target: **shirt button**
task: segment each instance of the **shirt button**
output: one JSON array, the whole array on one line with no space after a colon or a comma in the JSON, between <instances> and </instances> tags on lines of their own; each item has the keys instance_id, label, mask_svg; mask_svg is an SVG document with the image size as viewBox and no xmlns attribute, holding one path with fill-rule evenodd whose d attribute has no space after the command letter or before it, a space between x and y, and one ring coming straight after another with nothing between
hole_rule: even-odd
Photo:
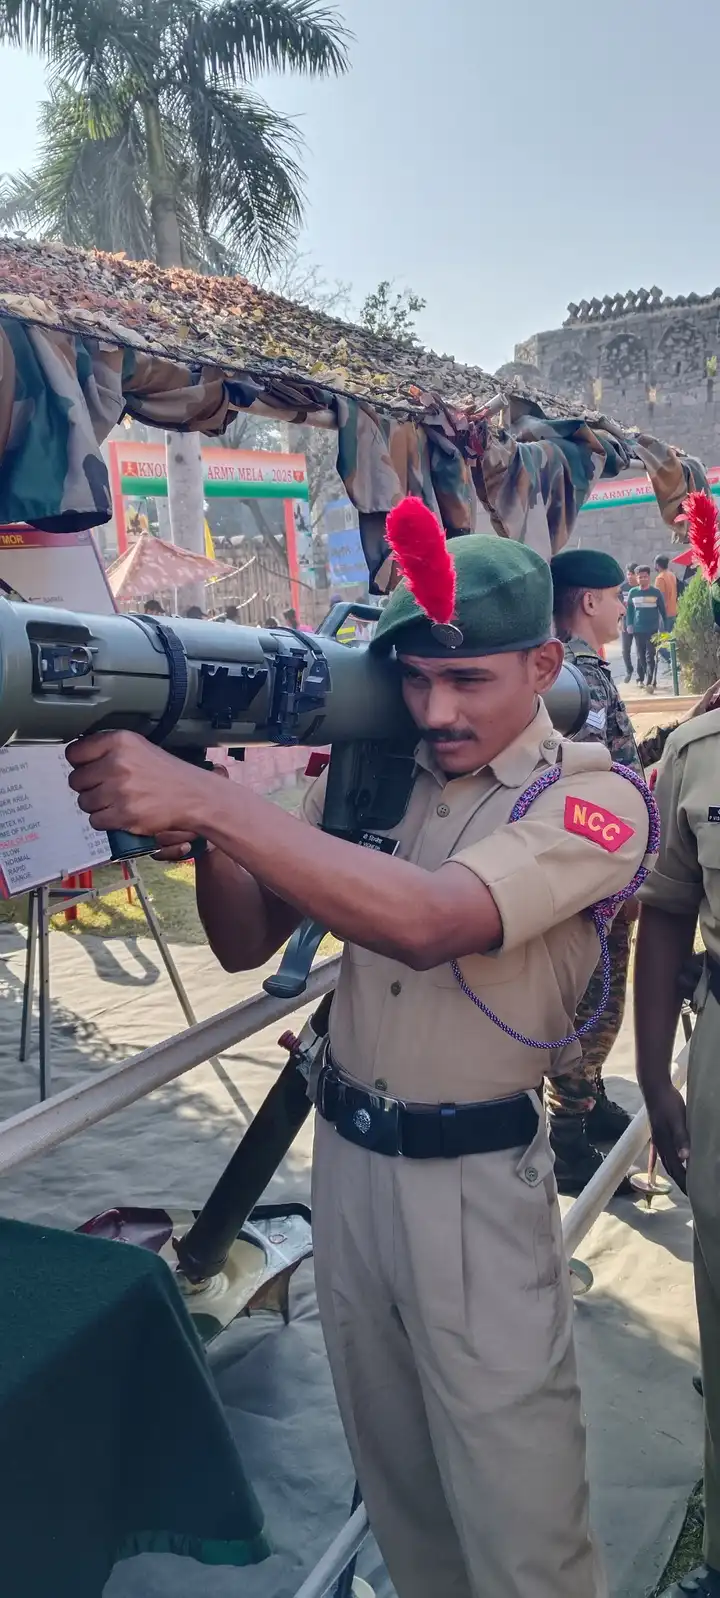
<instances>
[{"instance_id":1,"label":"shirt button","mask_svg":"<svg viewBox=\"0 0 720 1598\"><path fill-rule=\"evenodd\" d=\"M446 804L442 803L437 806L437 810L436 812L438 816L444 818L448 816L450 812L450 807Z\"/></svg>"},{"instance_id":2,"label":"shirt button","mask_svg":"<svg viewBox=\"0 0 720 1598\"><path fill-rule=\"evenodd\" d=\"M555 749L557 740L552 738L548 738L544 740L543 739L542 748L546 750L551 750Z\"/></svg>"},{"instance_id":3,"label":"shirt button","mask_svg":"<svg viewBox=\"0 0 720 1598\"><path fill-rule=\"evenodd\" d=\"M526 1180L530 1185L534 1185L538 1179L538 1172L536 1168L530 1166L525 1169L524 1175Z\"/></svg>"},{"instance_id":4,"label":"shirt button","mask_svg":"<svg viewBox=\"0 0 720 1598\"><path fill-rule=\"evenodd\" d=\"M387 1092L388 1084L385 1078L377 1078L374 1082L374 1086L378 1091L383 1093Z\"/></svg>"},{"instance_id":5,"label":"shirt button","mask_svg":"<svg viewBox=\"0 0 720 1598\"><path fill-rule=\"evenodd\" d=\"M402 985L400 981L394 980L390 987L390 991L393 996L397 996L401 993Z\"/></svg>"}]
</instances>

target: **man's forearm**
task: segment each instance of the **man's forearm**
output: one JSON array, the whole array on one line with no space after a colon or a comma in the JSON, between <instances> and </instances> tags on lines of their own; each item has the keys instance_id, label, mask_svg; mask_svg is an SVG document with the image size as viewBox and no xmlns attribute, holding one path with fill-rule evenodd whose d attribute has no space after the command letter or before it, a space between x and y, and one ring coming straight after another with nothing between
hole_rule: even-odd
<instances>
[{"instance_id":1,"label":"man's forearm","mask_svg":"<svg viewBox=\"0 0 720 1598\"><path fill-rule=\"evenodd\" d=\"M450 957L447 945L452 942L452 956L489 949L501 941L501 925L491 894L461 867L446 866L437 873L334 838L306 825L248 790L235 790L225 784L229 792L213 793L212 813L188 818L210 841L281 899L294 906L299 913L324 924L341 939L354 942L418 968L440 964ZM472 928L463 931L464 913Z\"/></svg>"},{"instance_id":2,"label":"man's forearm","mask_svg":"<svg viewBox=\"0 0 720 1598\"><path fill-rule=\"evenodd\" d=\"M198 859L196 866L196 894L198 911L211 948L225 970L234 971L252 969L265 963L281 946L297 925L299 918L295 910L267 894L249 873L218 849L211 848Z\"/></svg>"},{"instance_id":3,"label":"man's forearm","mask_svg":"<svg viewBox=\"0 0 720 1598\"><path fill-rule=\"evenodd\" d=\"M647 1103L669 1080L673 1050L682 1001L679 979L682 966L692 952L697 918L695 914L674 916L651 906L641 905L637 940L634 979L635 1027L638 1081Z\"/></svg>"}]
</instances>

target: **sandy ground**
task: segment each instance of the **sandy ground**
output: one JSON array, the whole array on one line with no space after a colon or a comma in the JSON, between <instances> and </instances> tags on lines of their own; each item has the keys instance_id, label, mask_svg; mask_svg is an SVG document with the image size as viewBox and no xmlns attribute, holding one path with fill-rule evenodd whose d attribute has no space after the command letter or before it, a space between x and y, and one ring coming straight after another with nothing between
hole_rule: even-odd
<instances>
[{"instance_id":1,"label":"sandy ground","mask_svg":"<svg viewBox=\"0 0 720 1598\"><path fill-rule=\"evenodd\" d=\"M676 1198L661 1201L649 1215L641 1204L621 1199L602 1217L580 1252L595 1273L594 1291L577 1306L578 1341L589 1428L594 1517L610 1568L614 1598L644 1598L658 1578L679 1528L688 1494L700 1474L701 1408L690 1383L697 1356L690 1260L691 1232L686 1204ZM239 1588L237 1572L209 1571L167 1557L132 1561L112 1576L107 1598L224 1598L232 1593L288 1598L345 1516L352 1482L325 1366L309 1272L297 1281L295 1319L287 1331L265 1316L240 1326L215 1348L218 1382L241 1448L260 1491L280 1553ZM0 1179L0 1212L20 1218L70 1227L115 1202L196 1204L206 1196L282 1062L277 1025L224 1056L225 1081L206 1064L52 1152ZM182 1017L153 945L146 939L107 942L52 933L53 1085L56 1091L180 1029ZM24 943L20 930L0 930L0 1117L4 1118L36 1100L37 1056L23 1066L17 1060ZM204 948L176 946L173 951L199 1015L207 1016L259 987L259 976L228 977ZM308 1199L311 1128L308 1123L272 1184L271 1195ZM637 1100L627 1028L609 1061L608 1084L633 1108ZM371 1550L365 1565L379 1595L391 1591ZM257 1393L264 1392L267 1417L263 1423Z\"/></svg>"}]
</instances>

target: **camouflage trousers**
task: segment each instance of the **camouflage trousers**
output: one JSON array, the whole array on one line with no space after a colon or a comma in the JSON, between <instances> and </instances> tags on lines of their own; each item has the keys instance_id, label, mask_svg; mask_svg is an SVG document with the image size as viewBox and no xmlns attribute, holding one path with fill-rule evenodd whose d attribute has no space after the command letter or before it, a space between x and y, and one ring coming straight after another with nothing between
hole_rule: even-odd
<instances>
[{"instance_id":1,"label":"camouflage trousers","mask_svg":"<svg viewBox=\"0 0 720 1598\"><path fill-rule=\"evenodd\" d=\"M583 1056L568 1071L545 1080L545 1104L549 1114L588 1114L595 1104L603 1066L621 1028L624 1016L630 946L630 927L624 918L617 918L611 929L608 938L611 966L611 983L607 1008L594 1027L582 1040ZM588 1020L600 1004L602 992L602 971L599 961L576 1011L576 1028Z\"/></svg>"}]
</instances>

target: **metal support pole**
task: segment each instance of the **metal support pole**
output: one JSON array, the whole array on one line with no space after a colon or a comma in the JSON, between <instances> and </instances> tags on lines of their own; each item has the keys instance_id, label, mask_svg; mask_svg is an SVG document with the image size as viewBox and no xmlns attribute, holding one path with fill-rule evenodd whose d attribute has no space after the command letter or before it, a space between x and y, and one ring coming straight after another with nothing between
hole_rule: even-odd
<instances>
[{"instance_id":1,"label":"metal support pole","mask_svg":"<svg viewBox=\"0 0 720 1598\"><path fill-rule=\"evenodd\" d=\"M276 999L262 992L108 1070L0 1123L0 1174L57 1145L177 1077L297 1010L297 999ZM310 1004L335 985L339 972L340 958L325 960L311 971L303 1002Z\"/></svg>"},{"instance_id":2,"label":"metal support pole","mask_svg":"<svg viewBox=\"0 0 720 1598\"><path fill-rule=\"evenodd\" d=\"M245 1132L236 1150L190 1229L174 1243L179 1267L192 1284L204 1283L221 1271L242 1228L287 1154L312 1108L307 1086L313 1067L313 1050L320 1052L327 1034L332 996L332 990L322 998L298 1039L290 1035L279 1041L288 1048L289 1058Z\"/></svg>"},{"instance_id":3,"label":"metal support pole","mask_svg":"<svg viewBox=\"0 0 720 1598\"><path fill-rule=\"evenodd\" d=\"M590 1181L566 1213L563 1222L563 1238L568 1259L573 1257L578 1246L611 1199L617 1187L641 1152L648 1140L650 1130L647 1112L643 1105ZM673 1075L673 1085L681 1089L686 1079L689 1048L687 1043L677 1058Z\"/></svg>"},{"instance_id":4,"label":"metal support pole","mask_svg":"<svg viewBox=\"0 0 720 1598\"><path fill-rule=\"evenodd\" d=\"M134 861L130 859L125 864L127 879L135 890L149 928L188 1025L193 1026L197 1024L197 1019L154 908ZM212 1057L208 1061L245 1119L250 1119L250 1112L225 1067L219 1059Z\"/></svg>"},{"instance_id":5,"label":"metal support pole","mask_svg":"<svg viewBox=\"0 0 720 1598\"><path fill-rule=\"evenodd\" d=\"M353 1583L357 1560L356 1552L341 1574L334 1592L333 1598L352 1598L353 1590ZM361 1505L362 1501L358 1481L355 1482L351 1507L351 1517Z\"/></svg>"},{"instance_id":6,"label":"metal support pole","mask_svg":"<svg viewBox=\"0 0 720 1598\"><path fill-rule=\"evenodd\" d=\"M360 1505L351 1516L337 1537L297 1592L294 1598L324 1598L350 1562L354 1558L369 1532L368 1518L364 1505Z\"/></svg>"},{"instance_id":7,"label":"metal support pole","mask_svg":"<svg viewBox=\"0 0 720 1598\"><path fill-rule=\"evenodd\" d=\"M133 860L127 860L126 865L129 879L136 892L150 930L188 1025L193 1027L197 1021L170 949L166 942L164 935L152 904Z\"/></svg>"},{"instance_id":8,"label":"metal support pole","mask_svg":"<svg viewBox=\"0 0 720 1598\"><path fill-rule=\"evenodd\" d=\"M52 1060L51 1062L51 1010L50 987L50 965L49 888L44 884L38 890L37 902L39 965L39 1081L41 1102L48 1098L50 1091Z\"/></svg>"},{"instance_id":9,"label":"metal support pole","mask_svg":"<svg viewBox=\"0 0 720 1598\"><path fill-rule=\"evenodd\" d=\"M28 896L28 927L22 1007L20 1053L20 1061L25 1062L29 1056L31 1044L38 922L38 890L31 890Z\"/></svg>"},{"instance_id":10,"label":"metal support pole","mask_svg":"<svg viewBox=\"0 0 720 1598\"><path fill-rule=\"evenodd\" d=\"M670 660L674 695L679 697L680 691L679 674L678 669L676 644L672 636L669 642Z\"/></svg>"}]
</instances>

